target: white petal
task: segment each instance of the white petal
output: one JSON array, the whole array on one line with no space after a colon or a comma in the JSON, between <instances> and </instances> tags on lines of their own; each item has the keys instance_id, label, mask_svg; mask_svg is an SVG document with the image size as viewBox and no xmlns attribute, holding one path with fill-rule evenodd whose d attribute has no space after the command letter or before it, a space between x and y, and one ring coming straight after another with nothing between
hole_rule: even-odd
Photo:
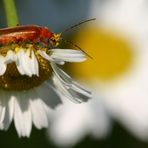
<instances>
[{"instance_id":1,"label":"white petal","mask_svg":"<svg viewBox=\"0 0 148 148\"><path fill-rule=\"evenodd\" d=\"M75 103L81 103L81 100L80 102L78 98L74 98L74 97L68 90L64 85L63 83L62 85L62 83L56 76L55 74L52 79L53 79L54 84L61 94L62 94L68 98Z\"/></svg>"},{"instance_id":2,"label":"white petal","mask_svg":"<svg viewBox=\"0 0 148 148\"><path fill-rule=\"evenodd\" d=\"M55 59L55 60L47 54L46 53L45 51L38 50L38 52L42 57L50 62L52 61L58 64L63 65L64 63L64 61L59 60Z\"/></svg>"},{"instance_id":3,"label":"white petal","mask_svg":"<svg viewBox=\"0 0 148 148\"><path fill-rule=\"evenodd\" d=\"M35 93L36 91L37 96L41 98L43 103L44 103L45 110L47 110L47 112L51 112L51 108L55 108L56 107L60 104L62 103L60 97L56 92L51 86L49 83L52 83L50 82L46 81L48 82L43 83L41 86L37 87L34 88Z\"/></svg>"},{"instance_id":4,"label":"white petal","mask_svg":"<svg viewBox=\"0 0 148 148\"><path fill-rule=\"evenodd\" d=\"M29 104L29 100L27 98L29 97L25 97L25 94L24 94L20 96L18 94L17 97L15 100L15 105L14 120L15 125L17 132L20 138L22 136L25 137L29 137L31 132L32 124L31 113Z\"/></svg>"},{"instance_id":5,"label":"white petal","mask_svg":"<svg viewBox=\"0 0 148 148\"><path fill-rule=\"evenodd\" d=\"M110 129L110 122L103 105L102 106L102 102L98 101L98 97L101 97L97 95L95 99L94 97L93 100L83 104L75 104L68 101L64 101L64 104L58 108L56 110L54 116L53 114L54 119L49 130L50 136L54 142L60 146L65 147L72 147L84 137L85 135L90 134L94 137L97 138L102 138L106 137L107 134Z\"/></svg>"},{"instance_id":6,"label":"white petal","mask_svg":"<svg viewBox=\"0 0 148 148\"><path fill-rule=\"evenodd\" d=\"M30 65L30 69L32 72L32 74L39 76L39 68L37 59L33 51L30 52L32 52L31 55L31 59L29 56L29 60L30 64L28 65Z\"/></svg>"},{"instance_id":7,"label":"white petal","mask_svg":"<svg viewBox=\"0 0 148 148\"><path fill-rule=\"evenodd\" d=\"M17 68L22 75L26 75L25 74L30 76L31 74L27 64L29 62L26 62L26 60L25 53L23 49L20 49L17 54L17 58L18 58L16 65L17 65Z\"/></svg>"},{"instance_id":8,"label":"white petal","mask_svg":"<svg viewBox=\"0 0 148 148\"><path fill-rule=\"evenodd\" d=\"M38 63L33 51L32 50L31 56L30 58L30 53L31 51L29 50L26 51L26 52L22 49L20 49L17 54L18 60L16 63L17 67L19 71L22 75L27 75L31 77L33 75L39 75L39 72Z\"/></svg>"},{"instance_id":9,"label":"white petal","mask_svg":"<svg viewBox=\"0 0 148 148\"><path fill-rule=\"evenodd\" d=\"M43 128L48 127L48 122L45 108L44 107L42 100L37 97L36 92L31 92L32 96L31 94L32 98L30 98L30 105L31 109L32 117L33 122L36 127L36 128L40 129Z\"/></svg>"},{"instance_id":10,"label":"white petal","mask_svg":"<svg viewBox=\"0 0 148 148\"><path fill-rule=\"evenodd\" d=\"M0 56L0 76L4 74L6 70L5 58L2 56Z\"/></svg>"},{"instance_id":11,"label":"white petal","mask_svg":"<svg viewBox=\"0 0 148 148\"><path fill-rule=\"evenodd\" d=\"M4 129L7 130L9 128L10 124L12 121L14 113L14 100L15 98L13 94L9 92L4 92L5 94L6 106L6 110L4 120L0 125L0 129Z\"/></svg>"},{"instance_id":12,"label":"white petal","mask_svg":"<svg viewBox=\"0 0 148 148\"><path fill-rule=\"evenodd\" d=\"M2 123L4 119L5 115L6 107L6 102L3 91L0 91L1 96L0 101L0 123Z\"/></svg>"},{"instance_id":13,"label":"white petal","mask_svg":"<svg viewBox=\"0 0 148 148\"><path fill-rule=\"evenodd\" d=\"M51 58L52 58L56 60L59 60L67 62L81 62L86 60L85 54L81 51L79 50L65 49L51 49L53 50L49 50L51 51L51 56L50 54Z\"/></svg>"},{"instance_id":14,"label":"white petal","mask_svg":"<svg viewBox=\"0 0 148 148\"><path fill-rule=\"evenodd\" d=\"M55 115L54 115L55 117L51 126L51 129L49 129L50 135L50 136L55 143L61 146L66 147L73 147L75 143L76 143L82 139L85 135L89 129L86 130L86 117L89 117L89 115L86 116L86 112L87 113L84 107L87 104L81 104L84 106L80 106L69 102L70 103L65 105L58 108L58 109Z\"/></svg>"},{"instance_id":15,"label":"white petal","mask_svg":"<svg viewBox=\"0 0 148 148\"><path fill-rule=\"evenodd\" d=\"M6 56L5 59L5 63L7 64L12 62L16 62L17 58L16 54L12 51L10 51L12 50L8 51Z\"/></svg>"},{"instance_id":16,"label":"white petal","mask_svg":"<svg viewBox=\"0 0 148 148\"><path fill-rule=\"evenodd\" d=\"M91 92L87 90L86 89L79 85L74 81L73 81L71 77L67 75L64 71L57 67L55 64L51 63L51 65L54 71L53 81L55 85L59 90L61 92L70 99L71 99L75 102L79 103L84 102L89 100L92 96Z\"/></svg>"}]
</instances>

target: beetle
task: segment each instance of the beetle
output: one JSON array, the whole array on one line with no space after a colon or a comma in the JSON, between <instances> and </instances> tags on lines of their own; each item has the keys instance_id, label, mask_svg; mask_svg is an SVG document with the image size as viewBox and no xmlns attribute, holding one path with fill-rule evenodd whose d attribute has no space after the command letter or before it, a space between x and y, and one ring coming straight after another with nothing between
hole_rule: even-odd
<instances>
[{"instance_id":1,"label":"beetle","mask_svg":"<svg viewBox=\"0 0 148 148\"><path fill-rule=\"evenodd\" d=\"M5 45L10 43L14 43L29 42L27 41L34 43L39 42L47 44L49 43L48 41L50 40L54 42L52 43L56 45L54 46L57 46L60 39L61 34L56 34L50 31L49 30L47 27L42 27L35 25L24 25L22 26L18 26L6 28L0 29L0 44Z\"/></svg>"},{"instance_id":2,"label":"beetle","mask_svg":"<svg viewBox=\"0 0 148 148\"><path fill-rule=\"evenodd\" d=\"M61 39L66 42L69 43L77 48L83 52L90 57L87 53L78 46L69 41L65 40L61 37L62 33L63 33L71 29L89 21L95 20L95 18L91 19L89 19L72 26L66 29L62 32L58 34L56 34L50 31L47 27L43 27L36 25L20 25L13 27L11 27L0 29L0 45L5 45L13 43L23 43L30 42L34 44L36 43L40 43L45 45L46 46L51 47L55 47L59 45L59 42Z\"/></svg>"}]
</instances>

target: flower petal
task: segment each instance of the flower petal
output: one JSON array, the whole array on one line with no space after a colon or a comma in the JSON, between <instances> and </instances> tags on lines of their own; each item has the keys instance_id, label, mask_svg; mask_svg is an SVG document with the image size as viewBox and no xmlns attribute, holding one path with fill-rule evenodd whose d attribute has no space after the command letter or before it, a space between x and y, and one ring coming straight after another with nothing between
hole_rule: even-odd
<instances>
[{"instance_id":1,"label":"flower petal","mask_svg":"<svg viewBox=\"0 0 148 148\"><path fill-rule=\"evenodd\" d=\"M8 92L4 92L5 94L6 105L6 109L5 116L3 121L0 125L0 129L8 130L7 129L9 128L10 124L12 121L14 113L14 100L15 98L13 93Z\"/></svg>"},{"instance_id":2,"label":"flower petal","mask_svg":"<svg viewBox=\"0 0 148 148\"><path fill-rule=\"evenodd\" d=\"M12 51L10 51L12 50L8 51L6 57L5 58L5 62L6 64L14 62L16 62L17 58L16 54Z\"/></svg>"},{"instance_id":3,"label":"flower petal","mask_svg":"<svg viewBox=\"0 0 148 148\"><path fill-rule=\"evenodd\" d=\"M30 65L30 69L32 72L32 74L39 76L39 67L37 59L33 51L29 51L31 52L31 59L29 56L29 60L30 64L28 65Z\"/></svg>"},{"instance_id":4,"label":"flower petal","mask_svg":"<svg viewBox=\"0 0 148 148\"><path fill-rule=\"evenodd\" d=\"M0 56L0 76L4 74L6 70L5 58L2 56Z\"/></svg>"},{"instance_id":5,"label":"flower petal","mask_svg":"<svg viewBox=\"0 0 148 148\"><path fill-rule=\"evenodd\" d=\"M19 71L22 75L26 75L24 74L31 76L31 73L29 69L27 64L28 62L26 59L26 55L23 49L20 49L17 54L18 59L17 66L17 67Z\"/></svg>"},{"instance_id":6,"label":"flower petal","mask_svg":"<svg viewBox=\"0 0 148 148\"><path fill-rule=\"evenodd\" d=\"M32 124L31 113L29 103L28 97L25 94L25 93L21 95L21 98L17 93L17 98L15 100L15 105L14 120L15 125L17 132L20 138L22 136L25 137L29 137L31 132Z\"/></svg>"},{"instance_id":7,"label":"flower petal","mask_svg":"<svg viewBox=\"0 0 148 148\"><path fill-rule=\"evenodd\" d=\"M57 77L58 76L54 75L53 78L52 78L56 88L58 89L61 94L62 94L75 103L82 103L78 100L80 99L74 98L74 95L73 97L71 93L70 95L70 93L66 87L64 85Z\"/></svg>"},{"instance_id":8,"label":"flower petal","mask_svg":"<svg viewBox=\"0 0 148 148\"><path fill-rule=\"evenodd\" d=\"M30 97L31 95L30 101L29 99L31 110L32 118L33 122L36 127L36 128L40 129L43 128L48 127L48 121L46 113L44 106L44 105L41 99L39 98L38 97L35 91L31 91L33 92L30 92Z\"/></svg>"},{"instance_id":9,"label":"flower petal","mask_svg":"<svg viewBox=\"0 0 148 148\"><path fill-rule=\"evenodd\" d=\"M51 53L51 55L50 55L52 59L59 60L67 62L81 62L86 60L85 54L81 51L79 50L65 49L54 49L50 50Z\"/></svg>"},{"instance_id":10,"label":"flower petal","mask_svg":"<svg viewBox=\"0 0 148 148\"><path fill-rule=\"evenodd\" d=\"M33 118L33 122L36 127L36 128L40 129L46 127L48 127L48 121L46 116L46 112L45 112L43 104L42 106L42 101L39 99L34 99L30 100L32 114Z\"/></svg>"},{"instance_id":11,"label":"flower petal","mask_svg":"<svg viewBox=\"0 0 148 148\"><path fill-rule=\"evenodd\" d=\"M0 102L0 123L2 123L4 119L5 115L6 108L6 104L5 95L3 91L0 91L1 95Z\"/></svg>"},{"instance_id":12,"label":"flower petal","mask_svg":"<svg viewBox=\"0 0 148 148\"><path fill-rule=\"evenodd\" d=\"M52 86L48 83L52 83L48 81L44 83L40 86L38 87L33 88L35 89L34 90L36 93L38 97L42 98L42 100L46 106L46 108L50 108L47 110L51 109L50 110L56 107L60 104L62 103L62 102L59 95L55 92L54 88L52 88Z\"/></svg>"},{"instance_id":13,"label":"flower petal","mask_svg":"<svg viewBox=\"0 0 148 148\"><path fill-rule=\"evenodd\" d=\"M110 120L107 115L107 113L103 105L102 104L102 99L98 100L98 97L100 97L100 92L98 95L94 94L95 98L93 96L93 100L88 102L88 103L79 104L75 104L71 102L65 100L63 105L58 108L57 109L54 113L53 118L54 116L54 120L52 122L48 131L50 135L50 137L55 143L56 144L61 147L74 147L76 143L78 143L84 136L89 134L95 138L105 138L108 134L110 130L111 126L110 125Z\"/></svg>"},{"instance_id":14,"label":"flower petal","mask_svg":"<svg viewBox=\"0 0 148 148\"><path fill-rule=\"evenodd\" d=\"M54 59L53 59L44 51L38 50L38 52L42 57L50 62L54 62L58 64L62 65L66 62L60 60Z\"/></svg>"},{"instance_id":15,"label":"flower petal","mask_svg":"<svg viewBox=\"0 0 148 148\"><path fill-rule=\"evenodd\" d=\"M87 90L74 81L73 81L71 77L67 75L64 71L59 68L53 63L51 63L51 65L53 69L54 73L53 77L53 81L55 85L55 87L57 87L61 93L68 97L68 98L73 100L75 103L79 103L84 102L89 100L92 96L91 92Z\"/></svg>"},{"instance_id":16,"label":"flower petal","mask_svg":"<svg viewBox=\"0 0 148 148\"><path fill-rule=\"evenodd\" d=\"M17 54L18 60L16 63L17 67L19 71L22 75L27 75L31 77L33 75L39 75L39 72L38 63L33 51L29 50L25 51L22 49L20 49ZM31 51L31 56L30 54Z\"/></svg>"}]
</instances>

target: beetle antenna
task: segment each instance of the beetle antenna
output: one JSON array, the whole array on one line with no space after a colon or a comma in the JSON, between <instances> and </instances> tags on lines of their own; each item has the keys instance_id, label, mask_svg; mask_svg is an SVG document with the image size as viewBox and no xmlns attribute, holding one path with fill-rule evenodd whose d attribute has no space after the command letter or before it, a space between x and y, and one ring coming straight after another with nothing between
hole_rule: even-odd
<instances>
[{"instance_id":1,"label":"beetle antenna","mask_svg":"<svg viewBox=\"0 0 148 148\"><path fill-rule=\"evenodd\" d=\"M78 26L87 22L96 20L96 18L91 18L93 19L90 19L80 22L79 23L72 26L64 30L62 33L66 32Z\"/></svg>"},{"instance_id":2,"label":"beetle antenna","mask_svg":"<svg viewBox=\"0 0 148 148\"><path fill-rule=\"evenodd\" d=\"M66 40L62 38L61 39L62 41L71 45L82 51L82 52L90 58L93 59L93 57L91 56L85 51L77 45L73 43L70 41Z\"/></svg>"}]
</instances>

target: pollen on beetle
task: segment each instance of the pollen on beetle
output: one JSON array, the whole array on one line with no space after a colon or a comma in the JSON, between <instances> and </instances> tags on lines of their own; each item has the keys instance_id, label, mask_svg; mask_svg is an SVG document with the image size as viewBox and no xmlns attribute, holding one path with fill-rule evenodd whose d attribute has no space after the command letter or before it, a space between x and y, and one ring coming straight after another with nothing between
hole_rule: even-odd
<instances>
[{"instance_id":1,"label":"pollen on beetle","mask_svg":"<svg viewBox=\"0 0 148 148\"><path fill-rule=\"evenodd\" d=\"M52 73L52 70L50 65L49 62L37 53L37 50L46 50L45 48L39 47L35 45L29 44L20 45L16 44L9 44L11 45L7 45L0 47L0 59L4 59L4 61L0 66L4 66L6 63L7 65L5 72L0 76L0 88L7 90L19 90L19 91L23 90L27 90L32 88L38 86L50 77ZM34 64L37 66L35 67L34 67L30 64ZM27 56L28 54L28 58Z\"/></svg>"}]
</instances>

